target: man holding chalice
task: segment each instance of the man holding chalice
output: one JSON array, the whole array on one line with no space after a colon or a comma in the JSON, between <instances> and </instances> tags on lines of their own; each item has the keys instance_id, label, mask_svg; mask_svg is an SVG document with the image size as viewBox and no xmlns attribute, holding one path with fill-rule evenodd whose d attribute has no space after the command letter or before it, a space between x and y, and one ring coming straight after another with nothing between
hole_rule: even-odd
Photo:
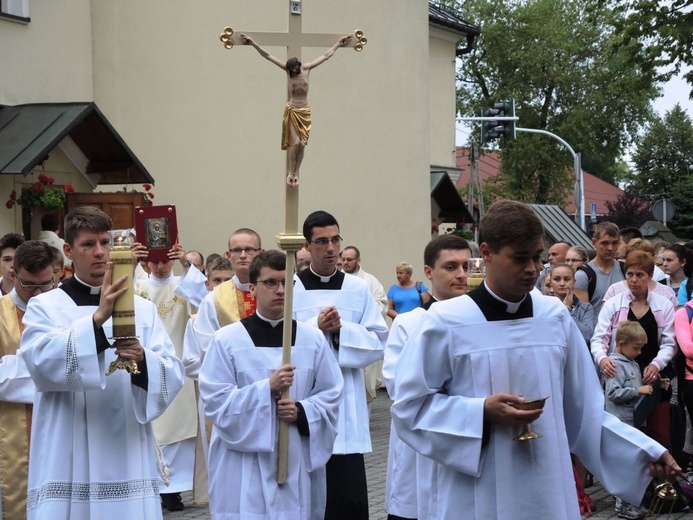
<instances>
[{"instance_id":1,"label":"man holding chalice","mask_svg":"<svg viewBox=\"0 0 693 520\"><path fill-rule=\"evenodd\" d=\"M37 389L31 433L28 496L28 517L33 519L68 520L92 519L161 518L156 448L150 422L161 415L183 386L184 366L175 356L171 342L153 304L134 296L134 335L126 339L114 339L113 309L117 299L133 291L132 270L116 279L113 275L113 264L110 260L111 240L108 233L112 226L111 218L99 209L83 205L65 217L65 253L73 262L75 274L57 289L36 296L30 300L24 319L24 330L20 351ZM138 375L121 369L106 377L107 368L118 356L137 363Z\"/></svg>"},{"instance_id":2,"label":"man holding chalice","mask_svg":"<svg viewBox=\"0 0 693 520\"><path fill-rule=\"evenodd\" d=\"M436 463L436 477L425 500L418 503L418 518L436 519L459 518L462 510L468 518L491 519L580 518L570 456L572 451L610 492L638 504L652 476L671 477L682 471L664 447L604 411L604 397L589 353L584 347L584 339L562 301L542 295L534 289L541 265L544 232L540 220L528 205L506 200L493 204L479 224L480 251L486 268L484 283L466 295L436 303L423 317L419 328L406 343L397 364L395 383L398 392L392 408L393 423L401 440ZM537 435L517 435L529 422ZM536 406L524 406L533 400Z\"/></svg>"}]
</instances>

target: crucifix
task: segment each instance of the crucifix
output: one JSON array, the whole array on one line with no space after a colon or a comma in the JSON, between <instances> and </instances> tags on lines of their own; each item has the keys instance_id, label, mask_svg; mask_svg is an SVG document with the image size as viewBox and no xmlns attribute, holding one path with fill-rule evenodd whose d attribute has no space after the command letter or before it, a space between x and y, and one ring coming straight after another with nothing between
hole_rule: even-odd
<instances>
[{"instance_id":1,"label":"crucifix","mask_svg":"<svg viewBox=\"0 0 693 520\"><path fill-rule=\"evenodd\" d=\"M287 150L286 171L285 218L285 231L276 236L278 245L286 254L285 296L282 364L291 363L292 316L293 304L293 280L295 265L295 253L303 247L305 239L298 229L298 175L310 129L310 111L307 101L309 70L330 58L339 47L350 47L360 52L368 42L362 31L358 30L349 35L302 32L302 9L301 0L289 0L289 14L288 32L238 32L227 26L219 37L227 50L237 45L251 45L264 57L288 73L288 102L285 109L282 136L282 149ZM288 447L288 423L280 421L277 480L280 485L286 482ZM328 51L310 63L300 64L302 47L328 47ZM286 47L289 60L284 63L268 53L261 45ZM289 398L289 389L282 393L282 398Z\"/></svg>"}]
</instances>

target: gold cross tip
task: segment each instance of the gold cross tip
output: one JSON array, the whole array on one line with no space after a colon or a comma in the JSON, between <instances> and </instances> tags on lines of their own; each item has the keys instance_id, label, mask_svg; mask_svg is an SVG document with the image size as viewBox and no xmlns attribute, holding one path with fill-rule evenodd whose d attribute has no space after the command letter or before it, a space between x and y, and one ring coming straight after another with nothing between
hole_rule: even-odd
<instances>
[{"instance_id":1,"label":"gold cross tip","mask_svg":"<svg viewBox=\"0 0 693 520\"><path fill-rule=\"evenodd\" d=\"M360 52L362 51L364 47L367 43L367 39L364 35L363 30L358 29L353 32L354 40L354 44L353 46L355 51Z\"/></svg>"},{"instance_id":2,"label":"gold cross tip","mask_svg":"<svg viewBox=\"0 0 693 520\"><path fill-rule=\"evenodd\" d=\"M234 45L233 38L234 31L231 27L227 26L222 33L219 38L224 45L225 49L232 49Z\"/></svg>"}]
</instances>

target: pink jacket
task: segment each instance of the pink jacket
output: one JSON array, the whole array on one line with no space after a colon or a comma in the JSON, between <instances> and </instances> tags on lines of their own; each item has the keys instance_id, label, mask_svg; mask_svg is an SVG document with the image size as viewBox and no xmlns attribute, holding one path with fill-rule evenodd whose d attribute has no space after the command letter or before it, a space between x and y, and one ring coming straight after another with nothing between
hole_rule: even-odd
<instances>
[{"instance_id":1,"label":"pink jacket","mask_svg":"<svg viewBox=\"0 0 693 520\"><path fill-rule=\"evenodd\" d=\"M693 300L688 302L685 306L676 311L675 316L675 332L679 347L686 357L686 366L692 370L693 370L693 340L692 325L689 321L686 306L693 308ZM693 374L688 368L685 372L685 380L693 380Z\"/></svg>"},{"instance_id":2,"label":"pink jacket","mask_svg":"<svg viewBox=\"0 0 693 520\"><path fill-rule=\"evenodd\" d=\"M591 342L591 350L595 363L599 366L600 361L611 353L615 351L615 334L619 322L628 320L629 306L634 299L632 292L627 290L606 301L602 306ZM676 352L674 321L674 307L668 299L658 294L648 291L647 302L654 316L658 326L658 339L660 346L659 352L652 362L660 371L670 362ZM691 351L693 357L693 345Z\"/></svg>"}]
</instances>

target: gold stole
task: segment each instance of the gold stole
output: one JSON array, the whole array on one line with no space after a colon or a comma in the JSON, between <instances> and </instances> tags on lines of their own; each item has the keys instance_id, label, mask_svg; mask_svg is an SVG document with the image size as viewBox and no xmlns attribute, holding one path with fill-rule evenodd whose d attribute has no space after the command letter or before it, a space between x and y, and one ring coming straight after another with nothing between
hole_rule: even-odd
<instances>
[{"instance_id":1,"label":"gold stole","mask_svg":"<svg viewBox=\"0 0 693 520\"><path fill-rule=\"evenodd\" d=\"M0 401L0 487L2 499L2 512L5 518L20 519L26 519L26 501L28 478L29 443L31 427L32 404L15 403ZM20 339L23 328L22 318L25 313L17 308L9 294L0 299L0 356L16 354L19 347Z\"/></svg>"},{"instance_id":2,"label":"gold stole","mask_svg":"<svg viewBox=\"0 0 693 520\"><path fill-rule=\"evenodd\" d=\"M236 288L232 279L221 284L214 289L214 297L215 305L218 321L221 327L237 322L255 312L255 301L253 297L249 295L246 298L246 293Z\"/></svg>"}]
</instances>

